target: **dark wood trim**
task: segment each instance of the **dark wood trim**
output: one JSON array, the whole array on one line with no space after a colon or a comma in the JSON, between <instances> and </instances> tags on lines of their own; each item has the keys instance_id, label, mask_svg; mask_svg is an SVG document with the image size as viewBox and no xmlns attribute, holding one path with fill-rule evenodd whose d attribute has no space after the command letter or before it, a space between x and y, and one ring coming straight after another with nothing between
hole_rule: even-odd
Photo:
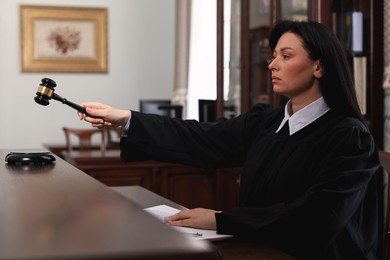
<instances>
[{"instance_id":1,"label":"dark wood trim","mask_svg":"<svg viewBox=\"0 0 390 260\"><path fill-rule=\"evenodd\" d=\"M368 55L369 62L368 63L368 70L369 80L368 85L371 90L369 90L370 100L369 102L370 106L370 126L372 134L379 149L383 149L383 131L384 125L383 121L384 111L384 91L382 86L383 82L384 55L383 51L384 45L383 43L384 39L383 33L384 29L383 13L384 7L383 1L377 1L371 0L370 27L370 52Z\"/></svg>"},{"instance_id":2,"label":"dark wood trim","mask_svg":"<svg viewBox=\"0 0 390 260\"><path fill-rule=\"evenodd\" d=\"M310 20L317 21L327 26L327 27L331 28L331 1L329 0L309 0L308 3L308 19Z\"/></svg>"},{"instance_id":3,"label":"dark wood trim","mask_svg":"<svg viewBox=\"0 0 390 260\"><path fill-rule=\"evenodd\" d=\"M251 105L250 102L250 60L250 44L249 33L250 35L249 26L249 9L250 7L249 0L241 0L241 47L240 45L241 53L241 113L244 113L250 110Z\"/></svg>"},{"instance_id":4,"label":"dark wood trim","mask_svg":"<svg viewBox=\"0 0 390 260\"><path fill-rule=\"evenodd\" d=\"M223 116L224 112L224 72L223 74L224 66L224 58L223 60L224 51L224 0L217 0L217 92L216 97L217 95L216 102L216 118L219 118Z\"/></svg>"}]
</instances>

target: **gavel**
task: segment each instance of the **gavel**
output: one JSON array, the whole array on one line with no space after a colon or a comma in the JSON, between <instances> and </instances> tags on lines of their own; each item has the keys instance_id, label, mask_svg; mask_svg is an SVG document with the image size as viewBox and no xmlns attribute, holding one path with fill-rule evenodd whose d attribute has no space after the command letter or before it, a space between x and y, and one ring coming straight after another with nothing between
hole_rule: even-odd
<instances>
[{"instance_id":1,"label":"gavel","mask_svg":"<svg viewBox=\"0 0 390 260\"><path fill-rule=\"evenodd\" d=\"M86 115L88 115L85 108L79 105L67 100L67 99L62 97L55 93L54 94L54 89L57 85L55 81L49 78L43 78L41 81L40 86L39 84L38 89L34 98L35 102L41 105L46 106L50 104L49 100L52 99L59 101L69 106Z\"/></svg>"}]
</instances>

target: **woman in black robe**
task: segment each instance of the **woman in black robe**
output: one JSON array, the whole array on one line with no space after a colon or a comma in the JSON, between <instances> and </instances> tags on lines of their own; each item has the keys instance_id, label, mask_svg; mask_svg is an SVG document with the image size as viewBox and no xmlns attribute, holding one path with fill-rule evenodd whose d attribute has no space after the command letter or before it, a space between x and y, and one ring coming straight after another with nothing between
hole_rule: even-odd
<instances>
[{"instance_id":1,"label":"woman in black robe","mask_svg":"<svg viewBox=\"0 0 390 260\"><path fill-rule=\"evenodd\" d=\"M329 29L316 22L281 21L274 26L269 39L273 57L269 65L271 71L274 92L290 98L285 107L275 108L262 104L254 106L249 112L228 120L224 119L213 123L200 123L194 120L182 120L113 108L101 103L82 103L88 114L99 118L88 117L79 113L79 117L97 127L114 127L123 126L123 136L121 140L121 157L123 161L133 161L151 159L205 167L220 167L243 166L243 173L241 179L239 208L220 211L200 208L183 211L165 220L174 225L210 229L216 229L219 234L230 234L243 239L266 241L290 254L302 259L377 259L380 234L378 229L379 209L376 186L376 175L379 165L377 148L360 112L346 55L337 39Z\"/></svg>"}]
</instances>

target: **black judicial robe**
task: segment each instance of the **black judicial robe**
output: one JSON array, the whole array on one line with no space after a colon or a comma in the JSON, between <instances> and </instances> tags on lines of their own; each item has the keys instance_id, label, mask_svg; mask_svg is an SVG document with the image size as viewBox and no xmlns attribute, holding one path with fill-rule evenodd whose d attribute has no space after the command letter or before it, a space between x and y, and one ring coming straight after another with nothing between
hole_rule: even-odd
<instances>
[{"instance_id":1,"label":"black judicial robe","mask_svg":"<svg viewBox=\"0 0 390 260\"><path fill-rule=\"evenodd\" d=\"M377 248L380 242L378 229L379 209L376 185L376 175L379 165L378 153L372 137L363 124L356 119L343 116L331 110L298 132L290 136L284 131L275 133L284 115L284 110L272 108L266 105L257 105L249 112L232 119L211 123L199 123L193 120L183 121L171 118L132 112L131 124L127 136L121 140L121 156L123 161L133 161L149 159L174 162L203 167L218 167L243 166L240 191L240 204L238 208L226 210L216 215L217 232L223 234L231 234L243 239L266 241L290 254L302 259L377 259Z\"/></svg>"}]
</instances>

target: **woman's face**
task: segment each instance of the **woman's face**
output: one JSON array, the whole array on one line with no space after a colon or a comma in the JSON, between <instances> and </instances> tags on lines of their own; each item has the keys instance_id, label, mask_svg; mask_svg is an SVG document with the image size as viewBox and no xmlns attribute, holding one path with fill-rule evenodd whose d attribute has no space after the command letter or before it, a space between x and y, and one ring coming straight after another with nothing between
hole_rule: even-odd
<instances>
[{"instance_id":1,"label":"woman's face","mask_svg":"<svg viewBox=\"0 0 390 260\"><path fill-rule=\"evenodd\" d=\"M290 32L285 32L280 38L273 52L273 59L268 67L272 73L272 83L274 92L288 97L291 99L298 97L309 97L313 95L317 95L321 93L318 80L316 80L322 76L322 69L318 60L317 61L311 60L308 53L304 48L301 38L297 35Z\"/></svg>"}]
</instances>

